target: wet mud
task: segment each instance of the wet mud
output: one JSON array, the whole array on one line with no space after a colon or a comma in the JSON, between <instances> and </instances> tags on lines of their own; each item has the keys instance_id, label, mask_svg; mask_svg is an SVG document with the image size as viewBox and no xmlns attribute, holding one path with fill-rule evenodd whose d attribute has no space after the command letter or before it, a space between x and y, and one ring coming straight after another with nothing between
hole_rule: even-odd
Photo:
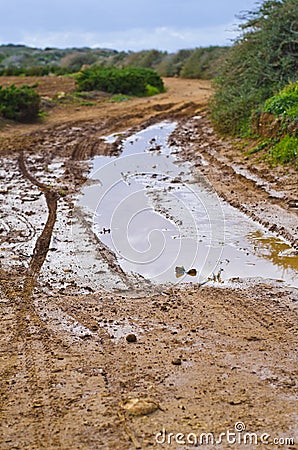
<instances>
[{"instance_id":1,"label":"wet mud","mask_svg":"<svg viewBox=\"0 0 298 450\"><path fill-rule=\"evenodd\" d=\"M196 168L196 177L192 175L191 164L179 161L179 155L184 153L182 148L167 144L177 127L177 123L165 121L148 127L126 138L110 135L104 140L112 144L120 140L118 156L95 156L91 161L90 182L83 190L77 205L88 214L94 230L99 239L107 245L115 255L121 267L128 273L138 273L149 281L157 283L185 283L189 282L217 284L231 284L231 280L241 278L250 279L254 277L279 280L291 286L298 287L297 281L298 255L296 249L287 241L258 225L244 214L219 198L204 174ZM175 267L189 267L179 276L175 275Z\"/></svg>"},{"instance_id":2,"label":"wet mud","mask_svg":"<svg viewBox=\"0 0 298 450\"><path fill-rule=\"evenodd\" d=\"M277 448L294 448L297 444L297 290L287 276L296 272L297 224L297 174L282 168L270 173L263 162L246 159L232 144L218 139L203 111L209 91L202 82L167 79L168 92L154 98L132 100L133 104L117 105L99 104L97 108L77 111L58 109L51 114L48 126L39 125L29 133L20 128L12 138L9 129L1 141L0 195L1 205L0 237L1 431L0 449L99 449L122 450L156 448L179 449L181 436L205 436L208 432L217 440L221 432L241 430L257 435L259 448L268 448L260 439L265 432ZM80 203L83 189L93 190L106 180L94 172L96 156L118 159L125 144L131 152L138 132L165 120L178 123L166 142L150 141L147 150L150 158L174 159L175 173L170 173L168 166L161 166L157 178L153 169L135 171L133 177L127 176L128 168L120 171L121 183L139 188L135 183L140 183L147 193L139 194L150 206L149 214L158 214L157 230L167 227L168 236L179 236L181 241L194 238L195 215L181 187L200 185L227 203L223 210L228 215L227 248L233 249L231 273L213 269L207 283L186 275L182 284L175 276L175 266L185 265L186 271L199 261L171 258L170 272L175 279L163 278L153 281L156 271L148 275L138 270L138 264L128 269L109 243L115 229L105 216L90 215ZM246 262L262 261L257 272L247 279ZM132 225L132 236L143 245L135 231L150 222L145 212L145 219ZM229 235L233 213L236 207L234 219L240 243ZM177 204L183 206L182 217L188 217L185 223L180 224ZM279 274L272 277L263 271L267 264ZM101 213L97 210L98 198L93 198L93 212ZM256 448L241 441L242 448ZM205 218L202 212L198 236ZM224 440L220 448L228 448L230 444ZM240 252L244 259L236 260ZM194 448L186 443L182 448ZM153 231L148 225L147 235Z\"/></svg>"}]
</instances>

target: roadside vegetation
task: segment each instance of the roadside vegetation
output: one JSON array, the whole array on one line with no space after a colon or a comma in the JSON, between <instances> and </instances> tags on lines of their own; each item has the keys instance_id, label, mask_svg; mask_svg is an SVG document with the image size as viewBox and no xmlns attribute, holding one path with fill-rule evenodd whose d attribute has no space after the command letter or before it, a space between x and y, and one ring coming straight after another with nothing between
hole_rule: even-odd
<instances>
[{"instance_id":1,"label":"roadside vegetation","mask_svg":"<svg viewBox=\"0 0 298 450\"><path fill-rule=\"evenodd\" d=\"M0 85L0 115L7 119L14 120L20 122L31 122L37 119L39 114L40 98L39 94L35 90L35 89L27 85L25 85L17 88L14 84L4 89Z\"/></svg>"},{"instance_id":2,"label":"roadside vegetation","mask_svg":"<svg viewBox=\"0 0 298 450\"><path fill-rule=\"evenodd\" d=\"M258 145L253 148L251 153L264 150L269 159L275 163L292 163L297 166L298 140L298 86L297 82L298 66L298 52L297 27L298 7L297 0L266 0L254 11L249 12L242 18L246 21L241 25L241 35L235 42L226 56L225 61L214 81L215 93L211 102L211 116L217 131L224 135L259 138Z\"/></svg>"},{"instance_id":3,"label":"roadside vegetation","mask_svg":"<svg viewBox=\"0 0 298 450\"><path fill-rule=\"evenodd\" d=\"M275 95L266 100L260 109L253 112L252 119L252 129L255 134L261 137L257 145L251 149L250 153L254 153L265 150L270 161L274 163L283 163L281 164L293 163L298 170L298 81L288 85Z\"/></svg>"}]
</instances>

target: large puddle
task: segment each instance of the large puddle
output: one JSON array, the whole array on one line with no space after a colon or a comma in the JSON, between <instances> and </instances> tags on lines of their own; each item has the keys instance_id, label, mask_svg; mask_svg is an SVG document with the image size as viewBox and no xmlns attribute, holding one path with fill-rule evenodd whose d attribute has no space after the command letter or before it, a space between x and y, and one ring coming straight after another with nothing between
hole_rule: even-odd
<instances>
[{"instance_id":1,"label":"large puddle","mask_svg":"<svg viewBox=\"0 0 298 450\"><path fill-rule=\"evenodd\" d=\"M163 122L147 128L122 141L122 154L118 157L97 156L93 159L89 182L85 186L79 201L79 205L90 219L90 224L100 240L116 254L119 264L126 273L136 273L155 283L173 282L178 283L190 282L201 283L208 281L216 283L224 283L237 278L259 278L279 280L288 285L298 287L298 257L287 242L270 233L233 207L219 199L202 174L194 178L188 164L179 162L176 157L178 149L167 144L168 137L174 131L176 124L171 122ZM114 137L110 136L106 140L112 143Z\"/></svg>"}]
</instances>

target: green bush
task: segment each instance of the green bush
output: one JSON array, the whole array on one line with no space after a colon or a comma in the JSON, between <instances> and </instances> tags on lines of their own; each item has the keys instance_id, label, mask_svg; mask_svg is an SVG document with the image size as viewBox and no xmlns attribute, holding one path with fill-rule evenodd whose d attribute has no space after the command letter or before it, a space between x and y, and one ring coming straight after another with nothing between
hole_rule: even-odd
<instances>
[{"instance_id":1,"label":"green bush","mask_svg":"<svg viewBox=\"0 0 298 450\"><path fill-rule=\"evenodd\" d=\"M253 111L251 117L251 128L255 134L267 137L274 137L279 139L287 134L294 137L298 135L298 82L295 82L288 85L280 91L266 100L258 109Z\"/></svg>"},{"instance_id":2,"label":"green bush","mask_svg":"<svg viewBox=\"0 0 298 450\"><path fill-rule=\"evenodd\" d=\"M243 18L246 22L240 26L241 34L227 54L226 59L214 84L216 91L211 103L212 119L217 130L224 134L239 134L250 126L250 117L253 110L258 108L267 99L290 82L297 80L298 66L298 45L296 24L298 11L297 0L264 0L255 11L246 13Z\"/></svg>"},{"instance_id":3,"label":"green bush","mask_svg":"<svg viewBox=\"0 0 298 450\"><path fill-rule=\"evenodd\" d=\"M148 96L148 87L150 84L149 94L152 93L152 87L157 89L155 93L164 91L164 87L162 79L157 73L150 69L138 68L127 68L121 69L95 66L82 70L76 77L77 90L82 91L99 90L114 94L120 93L125 95Z\"/></svg>"},{"instance_id":4,"label":"green bush","mask_svg":"<svg viewBox=\"0 0 298 450\"><path fill-rule=\"evenodd\" d=\"M266 100L263 111L271 113L275 115L283 115L284 117L297 118L298 120L298 82L291 84L287 86L277 94L273 96Z\"/></svg>"},{"instance_id":5,"label":"green bush","mask_svg":"<svg viewBox=\"0 0 298 450\"><path fill-rule=\"evenodd\" d=\"M156 95L160 93L160 90L156 87L149 84L147 84L146 87L146 94L147 96L151 96Z\"/></svg>"},{"instance_id":6,"label":"green bush","mask_svg":"<svg viewBox=\"0 0 298 450\"><path fill-rule=\"evenodd\" d=\"M264 150L266 154L273 163L278 164L278 163L285 164L291 163L298 168L297 158L298 148L298 82L290 84L273 96L267 99L262 107L252 113L252 126L255 132L262 136L267 136L267 138L263 138L258 144L247 153L248 155ZM264 128L264 118L268 121ZM259 124L263 122L261 130L259 130ZM265 117L268 112L270 116Z\"/></svg>"},{"instance_id":7,"label":"green bush","mask_svg":"<svg viewBox=\"0 0 298 450\"><path fill-rule=\"evenodd\" d=\"M38 117L40 101L40 96L31 86L25 85L17 88L14 84L4 89L0 85L0 114L4 117L8 119L15 120L21 122L29 122L34 121Z\"/></svg>"},{"instance_id":8,"label":"green bush","mask_svg":"<svg viewBox=\"0 0 298 450\"><path fill-rule=\"evenodd\" d=\"M182 49L176 53L170 54L166 54L160 63L156 66L156 70L161 76L168 77L176 77L180 76L181 71L183 68L185 63L190 56L193 52L193 50L187 49Z\"/></svg>"},{"instance_id":9,"label":"green bush","mask_svg":"<svg viewBox=\"0 0 298 450\"><path fill-rule=\"evenodd\" d=\"M297 160L298 154L298 138L292 136L286 135L276 144L270 149L270 154L274 162L279 163L286 164L294 162L298 169L298 164Z\"/></svg>"}]
</instances>

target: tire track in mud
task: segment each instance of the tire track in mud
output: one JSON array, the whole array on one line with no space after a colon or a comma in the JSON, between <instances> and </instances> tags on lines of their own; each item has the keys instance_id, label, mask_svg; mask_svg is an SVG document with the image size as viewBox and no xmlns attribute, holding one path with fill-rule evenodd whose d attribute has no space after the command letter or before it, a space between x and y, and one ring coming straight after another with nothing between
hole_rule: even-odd
<instances>
[{"instance_id":1,"label":"tire track in mud","mask_svg":"<svg viewBox=\"0 0 298 450\"><path fill-rule=\"evenodd\" d=\"M1 280L3 285L6 280L5 296L13 305L13 310L10 314L12 323L16 324L12 333L11 340L15 345L9 349L9 356L15 362L4 369L3 378L7 385L3 387L1 394L3 399L4 414L7 418L7 428L4 440L9 446L9 442L19 442L22 448L38 449L43 448L71 448L71 443L66 444L70 437L62 436L60 426L58 436L53 431L53 419L56 425L68 415L69 408L67 404L76 405L80 411L84 389L81 383L74 383L73 393L64 405L63 398L59 395L53 395L50 385L59 385L58 378L54 374L63 371L55 368L56 362L65 358L58 355L57 361L53 363L51 354L64 354L67 347L67 357L72 359L71 367L85 360L82 376L86 376L90 379L93 375L88 368L88 359L84 358L81 352L73 357L67 337L64 339L63 332L53 335L54 330L48 317L41 317L41 308L36 308L33 292L36 284L36 280L46 258L49 248L57 213L58 192L37 180L29 171L25 162L24 153L20 152L18 160L20 171L30 182L39 188L44 195L47 203L48 213L47 221L40 235L37 239L29 266L24 275L18 281L18 288L14 280L9 279L9 274L1 270ZM113 346L107 333L103 330L99 330L100 338L92 333L86 338L90 338L102 347L101 355L102 377L105 386L101 386L101 393L106 389L106 397L114 400L106 402L110 417L120 430L128 431L117 412L120 399L117 383L111 383L109 379L111 372L116 372L112 358L113 352ZM90 327L90 316L76 312L74 318L80 323ZM18 421L18 414L23 418L15 431L15 425ZM69 308L62 304L59 310L68 312ZM99 402L99 417L105 404ZM46 310L49 310L51 299L46 299ZM113 434L115 440L119 432L115 429ZM90 357L90 342L88 342L88 357ZM9 398L18 399L14 402L10 402ZM54 300L54 309L57 310L57 305ZM107 428L106 433L111 434Z\"/></svg>"},{"instance_id":2,"label":"tire track in mud","mask_svg":"<svg viewBox=\"0 0 298 450\"><path fill-rule=\"evenodd\" d=\"M138 380L140 384L148 384L152 379L147 374L137 373L137 364L129 357L131 352L119 351L119 343L115 341L106 328L100 325L100 316L104 315L106 323L113 321L106 319L117 314L118 307L117 304L125 297L111 297L105 298L105 304L98 308L99 303L96 297L86 297L86 300L78 304L74 298L68 297L66 302L54 301L60 308L71 316L78 318L82 324L91 328L92 332L92 336L87 337L88 352L90 352L90 346L95 338L100 340L100 345L102 357L100 373L104 382L104 389L105 393L102 397L102 404L106 409L104 415L102 410L98 409L98 417L108 415L109 419L109 424L107 428L103 425L106 441L102 441L102 448L127 450L144 448L139 441L133 428L131 418L126 415L121 405L123 400L130 398L132 384ZM89 357L88 362L84 370L85 374L91 376L94 368L90 367ZM98 439L95 444L99 445L101 443Z\"/></svg>"},{"instance_id":3,"label":"tire track in mud","mask_svg":"<svg viewBox=\"0 0 298 450\"><path fill-rule=\"evenodd\" d=\"M11 449L10 443L25 449L73 449L71 434L75 435L78 424L84 429L84 421L88 422L88 409L97 410L98 424L109 439L110 426L106 426L101 416L107 415L113 419L113 435L115 440L119 439L119 420L116 412L119 396L115 396L115 390L110 383L111 362L114 351L108 335L101 329L96 334L89 314L78 312L75 303L66 305L64 298L61 304L48 298L42 298L42 303L47 312L50 308L67 311L70 319L74 318L92 329L89 335L74 339L69 336L69 332L59 329L56 333L48 315L40 317L42 309L39 305L34 310L32 303L24 302L23 296L16 297L14 290L9 294L13 304L4 316L9 316L11 324L8 328L10 334L7 338L8 342L5 352L8 363L4 365L1 378L4 384L1 390L2 422L5 426L2 449ZM81 444L89 448L87 435L82 440ZM101 397L94 394L100 388ZM72 415L71 426L69 422L70 410ZM65 432L73 426L72 433ZM63 422L66 426L64 432ZM39 310L39 316L35 311ZM107 398L107 402L101 399Z\"/></svg>"},{"instance_id":4,"label":"tire track in mud","mask_svg":"<svg viewBox=\"0 0 298 450\"><path fill-rule=\"evenodd\" d=\"M3 319L12 323L5 330L9 344L5 350L6 363L1 378L3 383L1 391L2 400L1 404L3 423L5 427L3 439L3 448L10 448L10 441L15 446L26 449L59 448L60 442L53 442L53 436L50 431L53 414L56 408L57 400L50 395L46 388L51 384L51 374L53 367L49 362L50 356L59 344L59 339L53 337L41 319L34 306L32 299L32 294L35 282L35 278L38 274L36 270L41 261L40 257L37 264L33 257L27 273L28 274L15 280L11 280L10 275L1 270L1 281L7 282L4 291L4 298L8 299L7 308L2 308ZM44 431L40 430L40 424L44 425ZM50 443L50 447L45 446L44 441Z\"/></svg>"},{"instance_id":5,"label":"tire track in mud","mask_svg":"<svg viewBox=\"0 0 298 450\"><path fill-rule=\"evenodd\" d=\"M43 387L50 385L52 366L48 364L49 355L53 353L52 336L52 332L40 317L31 302L30 308L37 319L39 329L36 333L44 336L40 342L33 338L25 342L23 351L25 359L21 369L25 374L30 373L32 377L30 385L31 387L29 399L35 398L33 406L37 412L36 416L37 422L40 422L42 415L42 422L50 432L50 424L52 419L53 411L57 410L55 399L48 395L48 392L43 392ZM48 188L45 184L38 181L27 169L24 159L24 153L21 152L18 160L21 172L27 178L35 185L39 187L45 196L48 208L48 218L43 230L36 243L24 283L22 299L27 305L18 312L19 330L24 328L25 321L24 320L25 314L28 314L28 301L32 300L32 296L36 280L47 255L49 248L52 234L56 219L57 207L57 202L60 195L54 190ZM103 377L105 381L105 386L110 396L119 400L119 395L115 395L115 390L116 384L112 386L109 382L108 376L110 363L108 356L113 354L110 339L105 339L99 336L99 342L103 349L104 361ZM76 312L75 316L79 323L84 325L90 328L90 317L80 313ZM42 440L46 437L47 442L52 442L51 435L41 437L39 432L35 429L35 442L42 447ZM50 408L46 408L49 414L45 414L43 406L43 398L50 404ZM59 413L60 420L67 414L67 410ZM32 318L27 323L28 329L33 327ZM111 266L111 258L107 256L105 251L106 260ZM68 312L69 308L65 305L60 309ZM128 281L126 274L121 270L121 275ZM117 414L114 414L114 421L119 422ZM115 405L108 404L110 408L114 409L117 404L117 400ZM83 153L88 148L89 152L89 146L83 146ZM60 442L59 448L63 448L64 443ZM91 325L91 330L95 328L95 324ZM94 339L93 333L86 338L92 337ZM44 367L41 372L39 367ZM79 157L82 158L83 154L82 152ZM115 270L115 264L112 264ZM80 360L82 356L80 353Z\"/></svg>"},{"instance_id":6,"label":"tire track in mud","mask_svg":"<svg viewBox=\"0 0 298 450\"><path fill-rule=\"evenodd\" d=\"M24 295L26 299L32 294L35 284L36 279L46 258L49 248L53 230L56 221L57 203L59 196L59 194L53 189L48 188L45 184L38 181L27 169L24 158L24 153L22 150L19 155L18 162L21 173L34 185L40 188L45 197L48 210L48 214L47 221L40 236L37 239L36 243L24 283Z\"/></svg>"},{"instance_id":7,"label":"tire track in mud","mask_svg":"<svg viewBox=\"0 0 298 450\"><path fill-rule=\"evenodd\" d=\"M119 400L151 394L156 402L161 401L165 411L159 414L148 416L145 421L140 417L125 417L125 421L116 422L117 426L127 428L126 433L133 442L128 448L137 447L144 438L154 440L153 431L158 431L160 424L165 423L171 428L179 415L181 424L186 413L179 409L179 404L186 404L188 418L191 423L189 408L205 420L209 413L207 404L200 405L204 412L199 412L198 403L184 387L186 380L190 380L189 385L195 383L201 388L197 393L208 391L211 377L214 386L211 393L211 404L215 409L213 416L216 420L216 413L221 407L222 421L228 408L231 415L235 414L228 405L219 406L218 395L233 406L233 400L239 403L244 421L256 420L267 415L255 417L248 400L242 400L243 394L242 390L243 382L247 391L246 397L252 396L262 383L270 403L277 396L266 380L261 382L258 378L264 376L262 372L265 362L258 352L269 351L282 352L283 360L271 364L272 377L278 376L281 392L291 389L293 361L289 368L283 367L287 357L287 349L295 347L295 339L291 332L291 327L295 325L295 317L290 318L286 307L278 303L276 311L272 299L275 291L268 288L264 299L264 289L261 285L253 296L247 297L248 292L243 292L239 295L230 291L222 296L222 290L214 291L204 288L200 296L197 289L173 293L162 300L157 297L144 304L142 299L133 302L119 298L105 298L105 304L98 308L100 298L96 296L89 296L79 302L74 298L67 298L68 314L86 316L86 322L93 316L99 323L101 315L107 319L136 316L140 319L156 322L150 331L140 338L140 343L135 345L125 344L125 340L114 344L105 333L99 332L103 339L102 346L105 356L103 365L108 395L105 401L110 419L115 421L115 413L120 411ZM171 359L176 354L183 353L187 362L182 364L182 369L171 369ZM216 381L216 374L225 378L227 372L233 383L229 385ZM198 354L192 344L193 340L204 343ZM122 438L114 448L126 449L126 439ZM258 404L264 414L269 409L267 404L262 405L262 397ZM245 357L249 361L247 369L242 363ZM276 404L281 405L287 399L277 399ZM181 325L179 334L172 328ZM275 343L279 342L279 350L275 351ZM89 344L93 343L91 339L85 342ZM215 372L211 367L217 365ZM183 368L189 361L189 367ZM106 445L101 448L113 448ZM194 427L197 419L193 418ZM140 448L148 448L145 444ZM276 420L281 418L281 412ZM237 352L241 354L239 359Z\"/></svg>"},{"instance_id":8,"label":"tire track in mud","mask_svg":"<svg viewBox=\"0 0 298 450\"><path fill-rule=\"evenodd\" d=\"M49 385L49 371L46 360L51 351L49 336L34 308L26 290L16 291L12 283L6 291L6 296L9 300L7 307L2 309L2 318L12 324L5 329L7 344L5 350L5 363L1 378L3 383L1 391L2 403L2 412L4 428L4 436L2 442L9 444L1 448L10 448L9 441L19 448L43 448L43 439L50 436L42 436L37 425L40 421L44 422L50 419L40 403L40 399L43 395L44 385ZM51 404L51 398L47 399Z\"/></svg>"},{"instance_id":9,"label":"tire track in mud","mask_svg":"<svg viewBox=\"0 0 298 450\"><path fill-rule=\"evenodd\" d=\"M24 292L29 298L32 293L37 279L48 253L57 216L57 205L58 201L61 196L58 189L51 188L36 179L29 171L25 163L24 157L24 153L20 152L18 160L21 173L34 185L38 187L45 196L48 212L48 217L41 234L37 239L24 283ZM119 275L129 289L133 289L133 284L129 277L121 268L117 262L116 257L104 246L90 229L82 213L76 209L72 211L85 228L86 232L92 235L92 239L96 238L99 254L106 262L112 271ZM90 150L88 139L82 147L80 154L80 158L86 157L85 152ZM75 178L80 180L82 177L81 172L79 177L76 169ZM70 209L72 209L71 202L68 202ZM80 148L79 144L76 148ZM91 144L94 146L94 142ZM80 172L83 170L79 169Z\"/></svg>"},{"instance_id":10,"label":"tire track in mud","mask_svg":"<svg viewBox=\"0 0 298 450\"><path fill-rule=\"evenodd\" d=\"M290 210L286 205L295 203L295 199L284 198L284 194L280 196L278 192L274 193L274 189L268 188L270 182L258 178L254 179L254 175L248 170L242 172L233 161L222 155L221 148L229 150L229 144L218 137L215 133L205 111L202 111L196 122L193 118L185 119L179 128L172 134L172 140L183 148L183 152L178 153L182 161L187 160L192 161L194 171L199 177L203 176L207 178L219 196L226 201L256 222L264 226L267 230L275 233L285 238L294 248L298 250L297 223L296 210ZM244 158L241 165L245 165ZM274 180L275 185L278 180Z\"/></svg>"},{"instance_id":11,"label":"tire track in mud","mask_svg":"<svg viewBox=\"0 0 298 450\"><path fill-rule=\"evenodd\" d=\"M56 219L58 193L37 180L27 169L24 159L24 153L20 152L18 160L20 171L29 181L40 189L45 196L48 209L48 217L42 232L37 240L29 266L24 276L19 278L17 287L15 280L11 280L10 275L1 269L1 283L4 288L4 296L12 305L11 320L16 326L11 328L11 340L14 344L8 352L14 362L13 366L9 364L5 367L2 378L7 384L3 386L1 394L4 401L2 402L3 416L7 415L12 406L13 412L9 414L11 423L7 425L7 434L3 442L19 441L22 448L45 448L44 440L51 445L46 444L46 448L62 448L63 442L53 442L50 425L54 415L57 416L57 399L53 398L47 389L51 383L51 374L54 365L50 363L51 355L60 348L59 339L54 338L51 332L40 317L33 303L33 292L37 278L48 252L53 229ZM14 425L18 420L18 416L22 417L22 426L18 427L18 433L14 435ZM16 404L9 401L10 396L17 400ZM44 429L42 433L37 424L43 424ZM25 436L30 436L29 441Z\"/></svg>"},{"instance_id":12,"label":"tire track in mud","mask_svg":"<svg viewBox=\"0 0 298 450\"><path fill-rule=\"evenodd\" d=\"M3 424L5 428L1 448L6 449L11 449L10 442L22 449L73 449L72 439L77 433L76 428L80 426L83 435L84 431L84 422L88 420L88 409L97 410L98 422L101 423L106 408L101 399L111 395L104 382L105 373L101 367L106 367L100 341L93 336L89 339L70 343L68 339L63 339L63 333L59 333L58 338L53 336L53 329L49 323L50 337L47 331L48 326L46 322L43 329L38 328L29 316L27 325L31 328L20 335L19 328L16 324L17 318L14 312L12 319L16 330L16 336L12 336L15 348L9 348L10 359L12 366L1 376L6 385L6 394L2 391ZM79 440L82 446L88 439L87 436ZM24 318L20 317L20 324L24 325ZM113 417L112 408L108 416ZM114 429L115 439L118 431ZM96 393L99 389L101 396ZM71 422L69 416L71 410Z\"/></svg>"}]
</instances>

